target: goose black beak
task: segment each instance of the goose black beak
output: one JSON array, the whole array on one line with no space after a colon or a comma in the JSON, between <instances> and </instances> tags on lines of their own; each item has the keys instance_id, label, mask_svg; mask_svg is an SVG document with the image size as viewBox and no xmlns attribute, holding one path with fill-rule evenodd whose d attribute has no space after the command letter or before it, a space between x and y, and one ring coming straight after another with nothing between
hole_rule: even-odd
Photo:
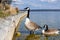
<instances>
[{"instance_id":1,"label":"goose black beak","mask_svg":"<svg viewBox=\"0 0 60 40\"><path fill-rule=\"evenodd\" d=\"M23 8L26 10L28 8Z\"/></svg>"},{"instance_id":2,"label":"goose black beak","mask_svg":"<svg viewBox=\"0 0 60 40\"><path fill-rule=\"evenodd\" d=\"M23 8L26 9L30 7L25 7L27 8Z\"/></svg>"}]
</instances>

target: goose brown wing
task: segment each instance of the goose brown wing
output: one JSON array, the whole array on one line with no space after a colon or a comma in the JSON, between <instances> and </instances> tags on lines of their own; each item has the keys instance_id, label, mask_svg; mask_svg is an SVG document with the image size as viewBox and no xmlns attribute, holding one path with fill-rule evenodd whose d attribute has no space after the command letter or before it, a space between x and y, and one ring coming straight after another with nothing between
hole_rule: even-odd
<instances>
[{"instance_id":1,"label":"goose brown wing","mask_svg":"<svg viewBox=\"0 0 60 40\"><path fill-rule=\"evenodd\" d=\"M45 32L55 32L59 30L56 29L49 29Z\"/></svg>"},{"instance_id":2,"label":"goose brown wing","mask_svg":"<svg viewBox=\"0 0 60 40\"><path fill-rule=\"evenodd\" d=\"M40 28L40 26L33 22L29 22L32 24L30 24L31 26L36 28Z\"/></svg>"}]
</instances>

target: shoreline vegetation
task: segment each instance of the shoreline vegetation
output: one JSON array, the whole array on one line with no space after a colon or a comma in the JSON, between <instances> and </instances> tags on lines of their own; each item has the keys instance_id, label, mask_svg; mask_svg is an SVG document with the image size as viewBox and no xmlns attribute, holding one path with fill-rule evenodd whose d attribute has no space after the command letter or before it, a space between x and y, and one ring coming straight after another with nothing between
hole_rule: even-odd
<instances>
[{"instance_id":1,"label":"shoreline vegetation","mask_svg":"<svg viewBox=\"0 0 60 40\"><path fill-rule=\"evenodd\" d=\"M10 4L5 4L5 5L1 3L0 4L0 18L4 18L8 16L17 14L19 11L17 7L15 8L9 5Z\"/></svg>"}]
</instances>

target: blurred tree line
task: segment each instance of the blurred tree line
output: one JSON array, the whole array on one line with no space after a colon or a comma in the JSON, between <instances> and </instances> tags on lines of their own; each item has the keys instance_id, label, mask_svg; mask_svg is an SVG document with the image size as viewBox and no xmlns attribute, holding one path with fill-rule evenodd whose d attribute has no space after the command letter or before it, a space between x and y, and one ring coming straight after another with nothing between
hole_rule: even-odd
<instances>
[{"instance_id":1,"label":"blurred tree line","mask_svg":"<svg viewBox=\"0 0 60 40\"><path fill-rule=\"evenodd\" d=\"M6 4L4 3L11 4L12 0L0 0L0 3Z\"/></svg>"}]
</instances>

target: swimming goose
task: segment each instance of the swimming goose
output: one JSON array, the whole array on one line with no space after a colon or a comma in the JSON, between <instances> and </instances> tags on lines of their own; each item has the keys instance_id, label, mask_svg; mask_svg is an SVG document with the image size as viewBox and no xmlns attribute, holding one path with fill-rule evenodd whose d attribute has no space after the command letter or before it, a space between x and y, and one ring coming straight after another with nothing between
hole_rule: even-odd
<instances>
[{"instance_id":1,"label":"swimming goose","mask_svg":"<svg viewBox=\"0 0 60 40\"><path fill-rule=\"evenodd\" d=\"M30 34L34 34L34 31L39 30L37 29L42 28L34 22L31 21L29 17L30 8L28 7L27 7L24 9L28 11L28 12L25 22L26 29L27 28L30 32Z\"/></svg>"},{"instance_id":2,"label":"swimming goose","mask_svg":"<svg viewBox=\"0 0 60 40\"><path fill-rule=\"evenodd\" d=\"M48 25L46 23L43 27L42 34L47 35L52 35L59 34L59 29L48 29Z\"/></svg>"}]
</instances>

